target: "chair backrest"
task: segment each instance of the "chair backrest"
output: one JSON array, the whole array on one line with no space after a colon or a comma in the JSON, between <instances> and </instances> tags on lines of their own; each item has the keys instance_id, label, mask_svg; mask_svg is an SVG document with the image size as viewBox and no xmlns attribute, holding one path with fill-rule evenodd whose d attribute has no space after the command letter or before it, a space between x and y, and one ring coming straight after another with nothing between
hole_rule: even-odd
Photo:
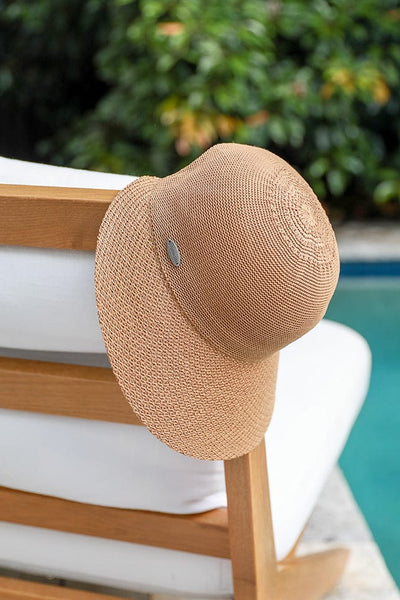
<instances>
[{"instance_id":1,"label":"chair backrest","mask_svg":"<svg viewBox=\"0 0 400 600\"><path fill-rule=\"evenodd\" d=\"M320 598L340 576L347 558L347 551L337 550L296 559L290 554L288 560L278 566L275 552L264 441L251 452L236 459L225 461L225 476L229 510L223 508L196 515L176 515L93 506L0 487L0 519L4 521L173 549L232 559L235 600L288 599ZM141 425L140 421L123 398L111 369L16 359L1 357L0 362L0 408ZM100 225L109 204L118 191L105 190L0 184L0 245L7 245L94 251ZM82 600L84 593L68 589L65 595L58 589L47 592L51 587L25 582L0 578L0 597L21 600L43 597L55 599ZM103 595L89 595L94 600L103 600Z\"/></svg>"},{"instance_id":2,"label":"chair backrest","mask_svg":"<svg viewBox=\"0 0 400 600\"><path fill-rule=\"evenodd\" d=\"M1 407L11 409L124 423L140 425L140 420L125 401L110 369L7 358L0 358ZM98 230L103 217L117 190L86 189L0 184L0 245L6 245L95 251ZM83 396L86 402L80 401Z\"/></svg>"},{"instance_id":3,"label":"chair backrest","mask_svg":"<svg viewBox=\"0 0 400 600\"><path fill-rule=\"evenodd\" d=\"M230 554L226 509L217 509L203 515L177 515L92 506L0 487L0 520L108 538L228 558ZM31 360L0 357L0 408L137 425L143 425L124 398L111 369ZM94 251L101 220L117 190L103 190L0 184L0 245L7 245Z\"/></svg>"}]
</instances>

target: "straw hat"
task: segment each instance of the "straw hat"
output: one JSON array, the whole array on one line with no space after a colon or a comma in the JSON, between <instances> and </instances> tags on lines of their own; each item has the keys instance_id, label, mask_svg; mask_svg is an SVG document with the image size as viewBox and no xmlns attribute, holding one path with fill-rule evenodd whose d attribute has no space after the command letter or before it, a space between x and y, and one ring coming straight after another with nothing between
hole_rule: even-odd
<instances>
[{"instance_id":1,"label":"straw hat","mask_svg":"<svg viewBox=\"0 0 400 600\"><path fill-rule=\"evenodd\" d=\"M180 172L163 178L144 176L131 183L116 196L105 215L98 237L95 280L97 307L104 340L113 370L125 396L135 412L154 435L175 450L202 459L230 459L249 452L260 442L270 422L274 401L279 350L314 327L323 316L336 286L339 270L338 252L333 231L321 204L303 178L281 158L264 149L240 144L217 144Z\"/></svg>"}]
</instances>

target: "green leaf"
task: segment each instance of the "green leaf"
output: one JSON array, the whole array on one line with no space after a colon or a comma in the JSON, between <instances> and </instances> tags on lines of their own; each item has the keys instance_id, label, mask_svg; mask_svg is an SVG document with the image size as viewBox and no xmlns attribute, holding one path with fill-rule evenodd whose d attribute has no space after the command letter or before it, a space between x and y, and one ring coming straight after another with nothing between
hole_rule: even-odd
<instances>
[{"instance_id":1,"label":"green leaf","mask_svg":"<svg viewBox=\"0 0 400 600\"><path fill-rule=\"evenodd\" d=\"M279 145L283 145L287 141L288 137L287 133L283 119L276 117L271 117L267 124L268 128L268 132L271 138L275 143Z\"/></svg>"},{"instance_id":2,"label":"green leaf","mask_svg":"<svg viewBox=\"0 0 400 600\"><path fill-rule=\"evenodd\" d=\"M329 191L335 196L339 196L339 195L343 194L345 188L346 182L346 176L343 171L337 169L333 169L327 172L327 183Z\"/></svg>"},{"instance_id":3,"label":"green leaf","mask_svg":"<svg viewBox=\"0 0 400 600\"><path fill-rule=\"evenodd\" d=\"M329 162L327 158L325 157L320 157L311 163L309 170L311 176L316 178L320 178L321 177L325 174L329 167Z\"/></svg>"},{"instance_id":4,"label":"green leaf","mask_svg":"<svg viewBox=\"0 0 400 600\"><path fill-rule=\"evenodd\" d=\"M400 181L395 180L383 181L377 185L374 191L374 201L378 204L384 204L393 199L400 200Z\"/></svg>"}]
</instances>

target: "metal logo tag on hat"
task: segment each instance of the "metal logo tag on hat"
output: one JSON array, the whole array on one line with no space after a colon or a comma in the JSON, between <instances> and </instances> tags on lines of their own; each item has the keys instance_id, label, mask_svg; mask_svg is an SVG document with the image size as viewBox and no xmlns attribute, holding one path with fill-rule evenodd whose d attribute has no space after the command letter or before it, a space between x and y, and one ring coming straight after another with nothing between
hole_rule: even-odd
<instances>
[{"instance_id":1,"label":"metal logo tag on hat","mask_svg":"<svg viewBox=\"0 0 400 600\"><path fill-rule=\"evenodd\" d=\"M281 158L264 149L240 144L217 144L181 171L163 178L144 176L131 183L112 201L100 228L96 253L95 287L99 319L110 362L122 391L135 412L154 435L176 451L201 459L230 459L247 453L260 443L270 422L274 403L279 350L312 329L323 316L336 286L339 272L339 258L334 233L322 206L305 180Z\"/></svg>"}]
</instances>

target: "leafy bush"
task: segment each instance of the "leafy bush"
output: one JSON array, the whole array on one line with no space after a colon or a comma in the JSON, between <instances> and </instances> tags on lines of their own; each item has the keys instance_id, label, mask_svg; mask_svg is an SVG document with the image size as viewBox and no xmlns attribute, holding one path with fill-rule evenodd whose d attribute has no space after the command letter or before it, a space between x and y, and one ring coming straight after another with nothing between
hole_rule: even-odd
<instances>
[{"instance_id":1,"label":"leafy bush","mask_svg":"<svg viewBox=\"0 0 400 600\"><path fill-rule=\"evenodd\" d=\"M87 0L21 0L7 3L2 11L0 38L6 47L0 73L1 106L7 106L2 119L26 123L34 158L76 166L118 172L164 175L186 164L214 142L227 140L258 145L275 151L297 167L329 207L333 216L400 215L400 129L399 112L400 90L400 9L390 0L329 1L271 0ZM8 153L4 138L1 151Z\"/></svg>"}]
</instances>

